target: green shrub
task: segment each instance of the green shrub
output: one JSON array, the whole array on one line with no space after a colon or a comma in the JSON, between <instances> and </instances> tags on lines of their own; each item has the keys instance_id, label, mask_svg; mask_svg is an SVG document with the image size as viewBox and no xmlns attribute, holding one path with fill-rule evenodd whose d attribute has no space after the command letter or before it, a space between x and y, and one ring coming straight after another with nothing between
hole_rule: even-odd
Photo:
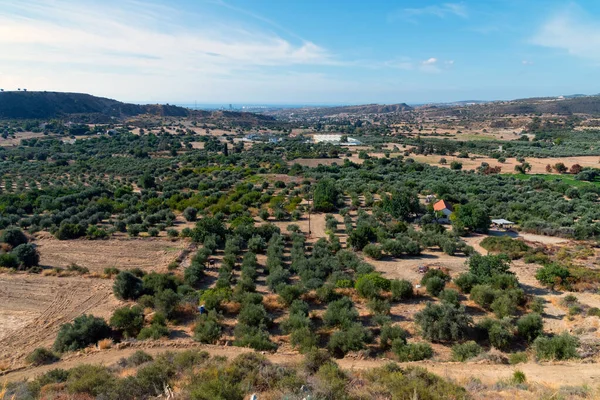
<instances>
[{"instance_id":1,"label":"green shrub","mask_svg":"<svg viewBox=\"0 0 600 400\"><path fill-rule=\"evenodd\" d=\"M19 266L19 261L16 255L9 253L3 253L5 254L0 254L0 267L15 269Z\"/></svg>"},{"instance_id":2,"label":"green shrub","mask_svg":"<svg viewBox=\"0 0 600 400\"><path fill-rule=\"evenodd\" d=\"M281 300L288 306L295 300L297 299L305 292L303 287L299 285L287 285L277 291L279 296Z\"/></svg>"},{"instance_id":3,"label":"green shrub","mask_svg":"<svg viewBox=\"0 0 600 400\"><path fill-rule=\"evenodd\" d=\"M520 318L517 322L517 326L518 334L526 340L531 343L539 336L543 333L543 321L542 317L538 314L534 313L530 313Z\"/></svg>"},{"instance_id":4,"label":"green shrub","mask_svg":"<svg viewBox=\"0 0 600 400\"><path fill-rule=\"evenodd\" d=\"M452 347L452 360L462 362L466 361L477 356L482 352L482 348L474 341L469 341L461 344L457 344Z\"/></svg>"},{"instance_id":5,"label":"green shrub","mask_svg":"<svg viewBox=\"0 0 600 400\"><path fill-rule=\"evenodd\" d=\"M440 304L427 303L426 307L415 315L415 322L420 329L423 338L432 341L455 341L464 338L467 330L472 322L472 319L466 314L464 306L456 307L444 303Z\"/></svg>"},{"instance_id":6,"label":"green shrub","mask_svg":"<svg viewBox=\"0 0 600 400\"><path fill-rule=\"evenodd\" d=\"M537 359L542 360L566 360L576 358L578 357L577 348L579 344L579 341L577 337L573 336L566 332L565 332L560 335L551 337L541 336L537 337L533 343L533 346Z\"/></svg>"},{"instance_id":7,"label":"green shrub","mask_svg":"<svg viewBox=\"0 0 600 400\"><path fill-rule=\"evenodd\" d=\"M169 330L164 323L157 322L153 322L151 325L143 328L141 330L137 337L138 340L145 340L150 339L157 340L163 337L167 337L169 334Z\"/></svg>"},{"instance_id":8,"label":"green shrub","mask_svg":"<svg viewBox=\"0 0 600 400\"><path fill-rule=\"evenodd\" d=\"M348 326L357 319L359 315L352 302L349 297L343 297L330 303L323 317L323 321L326 326Z\"/></svg>"},{"instance_id":9,"label":"green shrub","mask_svg":"<svg viewBox=\"0 0 600 400\"><path fill-rule=\"evenodd\" d=\"M383 256L382 250L381 246L380 246L376 244L367 244L363 249L363 253L368 257L375 260L380 260Z\"/></svg>"},{"instance_id":10,"label":"green shrub","mask_svg":"<svg viewBox=\"0 0 600 400\"><path fill-rule=\"evenodd\" d=\"M470 272L467 272L460 275L454 279L454 282L459 288L463 293L467 294L471 293L472 288L480 283L479 278L474 274Z\"/></svg>"},{"instance_id":11,"label":"green shrub","mask_svg":"<svg viewBox=\"0 0 600 400\"><path fill-rule=\"evenodd\" d=\"M55 362L59 360L59 357L55 353L48 349L40 347L36 349L26 357L26 362L32 365L36 366L50 364Z\"/></svg>"},{"instance_id":12,"label":"green shrub","mask_svg":"<svg viewBox=\"0 0 600 400\"><path fill-rule=\"evenodd\" d=\"M506 325L499 322L495 322L488 330L488 334L489 340L491 345L496 348L502 350L506 350L510 345L513 341L514 337L512 330L507 327Z\"/></svg>"},{"instance_id":13,"label":"green shrub","mask_svg":"<svg viewBox=\"0 0 600 400\"><path fill-rule=\"evenodd\" d=\"M104 339L110 336L111 330L105 320L89 315L83 315L74 319L72 323L63 324L60 328L56 339L53 346L56 351L60 352L73 351L87 347L88 345L97 343L99 340Z\"/></svg>"},{"instance_id":14,"label":"green shrub","mask_svg":"<svg viewBox=\"0 0 600 400\"><path fill-rule=\"evenodd\" d=\"M135 337L138 335L144 324L144 317L143 310L137 306L130 307L126 306L115 310L109 322L111 327L122 332L125 337Z\"/></svg>"},{"instance_id":15,"label":"green shrub","mask_svg":"<svg viewBox=\"0 0 600 400\"><path fill-rule=\"evenodd\" d=\"M238 323L257 327L262 326L267 327L271 322L271 321L263 305L261 304L254 304L250 303L245 305L241 310L238 316Z\"/></svg>"},{"instance_id":16,"label":"green shrub","mask_svg":"<svg viewBox=\"0 0 600 400\"><path fill-rule=\"evenodd\" d=\"M39 261L40 257L36 249L33 245L28 243L24 243L19 245L13 249L11 253L15 256L21 265L25 269L29 269L39 265Z\"/></svg>"},{"instance_id":17,"label":"green shrub","mask_svg":"<svg viewBox=\"0 0 600 400\"><path fill-rule=\"evenodd\" d=\"M423 276L421 280L421 284L425 286L426 286L428 281L433 278L438 278L445 282L449 282L450 278L446 273L439 269L429 269Z\"/></svg>"},{"instance_id":18,"label":"green shrub","mask_svg":"<svg viewBox=\"0 0 600 400\"><path fill-rule=\"evenodd\" d=\"M299 353L304 353L318 346L318 337L307 325L298 329L292 331L290 337L290 344L296 348L301 352Z\"/></svg>"},{"instance_id":19,"label":"green shrub","mask_svg":"<svg viewBox=\"0 0 600 400\"><path fill-rule=\"evenodd\" d=\"M327 363L331 362L331 356L327 351L323 349L314 348L307 352L306 351L304 358L302 362L303 367L307 373L312 374L318 371L321 366Z\"/></svg>"},{"instance_id":20,"label":"green shrub","mask_svg":"<svg viewBox=\"0 0 600 400\"><path fill-rule=\"evenodd\" d=\"M600 317L600 308L595 307L591 307L593 308L588 309L587 314L589 316L593 316Z\"/></svg>"},{"instance_id":21,"label":"green shrub","mask_svg":"<svg viewBox=\"0 0 600 400\"><path fill-rule=\"evenodd\" d=\"M390 284L390 288L392 293L392 300L396 301L409 299L413 297L414 295L413 287L412 283L406 280L392 280Z\"/></svg>"},{"instance_id":22,"label":"green shrub","mask_svg":"<svg viewBox=\"0 0 600 400\"><path fill-rule=\"evenodd\" d=\"M522 371L518 370L515 370L511 378L511 383L515 385L520 385L525 383L527 379L526 380L526 376Z\"/></svg>"},{"instance_id":23,"label":"green shrub","mask_svg":"<svg viewBox=\"0 0 600 400\"><path fill-rule=\"evenodd\" d=\"M290 316L285 320L281 322L280 327L284 333L290 333L293 331L303 328L311 326L311 322L307 315L300 313L290 313Z\"/></svg>"},{"instance_id":24,"label":"green shrub","mask_svg":"<svg viewBox=\"0 0 600 400\"><path fill-rule=\"evenodd\" d=\"M481 241L480 245L485 249L491 252L497 252L507 254L512 260L521 258L531 248L521 240L515 239L508 236L488 236Z\"/></svg>"},{"instance_id":25,"label":"green shrub","mask_svg":"<svg viewBox=\"0 0 600 400\"><path fill-rule=\"evenodd\" d=\"M332 334L328 343L328 348L333 355L338 356L342 356L351 351L357 351L363 349L367 340L369 339L369 332L359 323L351 323L341 330L336 331Z\"/></svg>"},{"instance_id":26,"label":"green shrub","mask_svg":"<svg viewBox=\"0 0 600 400\"><path fill-rule=\"evenodd\" d=\"M375 298L371 299L367 302L367 308L374 314L387 315L390 313L391 307L390 303L386 300Z\"/></svg>"},{"instance_id":27,"label":"green shrub","mask_svg":"<svg viewBox=\"0 0 600 400\"><path fill-rule=\"evenodd\" d=\"M488 285L477 285L472 288L470 295L470 299L483 308L489 310L496 297L498 293L495 289Z\"/></svg>"},{"instance_id":28,"label":"green shrub","mask_svg":"<svg viewBox=\"0 0 600 400\"><path fill-rule=\"evenodd\" d=\"M545 306L544 305L544 299L540 297L535 297L531 302L529 305L530 310L535 313L539 314L543 314Z\"/></svg>"},{"instance_id":29,"label":"green shrub","mask_svg":"<svg viewBox=\"0 0 600 400\"><path fill-rule=\"evenodd\" d=\"M382 290L389 291L391 286L391 281L387 279L376 273L370 273L361 276L357 280L355 284L355 288L360 296L367 298L372 298L377 297Z\"/></svg>"},{"instance_id":30,"label":"green shrub","mask_svg":"<svg viewBox=\"0 0 600 400\"><path fill-rule=\"evenodd\" d=\"M207 310L215 309L219 309L221 303L230 299L232 294L231 289L225 288L212 288L204 291L200 299L202 304L204 304Z\"/></svg>"},{"instance_id":31,"label":"green shrub","mask_svg":"<svg viewBox=\"0 0 600 400\"><path fill-rule=\"evenodd\" d=\"M437 297L444 288L445 286L445 280L437 276L434 276L427 279L426 283L426 287L427 291L431 296L435 296Z\"/></svg>"},{"instance_id":32,"label":"green shrub","mask_svg":"<svg viewBox=\"0 0 600 400\"><path fill-rule=\"evenodd\" d=\"M380 333L380 347L384 350L389 349L391 345L394 340L403 340L406 344L406 339L408 336L408 332L403 329L399 326L395 326L388 324L382 327Z\"/></svg>"},{"instance_id":33,"label":"green shrub","mask_svg":"<svg viewBox=\"0 0 600 400\"><path fill-rule=\"evenodd\" d=\"M16 227L9 227L4 230L0 236L0 242L9 244L13 248L14 248L22 244L28 243L28 239L21 229Z\"/></svg>"},{"instance_id":34,"label":"green shrub","mask_svg":"<svg viewBox=\"0 0 600 400\"><path fill-rule=\"evenodd\" d=\"M256 350L263 351L269 351L274 350L278 347L276 344L270 341L269 334L267 331L256 326L251 326L238 322L234 330L235 340L234 345L242 347L250 347Z\"/></svg>"},{"instance_id":35,"label":"green shrub","mask_svg":"<svg viewBox=\"0 0 600 400\"><path fill-rule=\"evenodd\" d=\"M221 337L222 327L220 323L219 318L215 310L211 310L207 313L203 314L198 317L196 324L194 328L194 340L203 343L214 343Z\"/></svg>"},{"instance_id":36,"label":"green shrub","mask_svg":"<svg viewBox=\"0 0 600 400\"><path fill-rule=\"evenodd\" d=\"M541 283L549 288L560 287L566 284L568 278L571 276L569 270L555 263L550 263L537 270L535 277Z\"/></svg>"},{"instance_id":37,"label":"green shrub","mask_svg":"<svg viewBox=\"0 0 600 400\"><path fill-rule=\"evenodd\" d=\"M491 309L499 319L509 316L514 315L517 309L517 300L508 293L505 292L495 298L490 307Z\"/></svg>"},{"instance_id":38,"label":"green shrub","mask_svg":"<svg viewBox=\"0 0 600 400\"><path fill-rule=\"evenodd\" d=\"M516 352L518 353L513 353L509 355L509 364L511 365L515 365L521 363L525 363L528 361L528 357L526 352Z\"/></svg>"},{"instance_id":39,"label":"green shrub","mask_svg":"<svg viewBox=\"0 0 600 400\"><path fill-rule=\"evenodd\" d=\"M428 359L433 356L433 350L431 346L427 343L407 343L401 339L397 339L392 342L392 350L397 357L400 362L418 361Z\"/></svg>"},{"instance_id":40,"label":"green shrub","mask_svg":"<svg viewBox=\"0 0 600 400\"><path fill-rule=\"evenodd\" d=\"M142 294L142 280L135 276L131 273L127 271L118 272L118 273L113 286L113 291L116 297L123 300L136 299Z\"/></svg>"},{"instance_id":41,"label":"green shrub","mask_svg":"<svg viewBox=\"0 0 600 400\"><path fill-rule=\"evenodd\" d=\"M171 318L174 314L176 308L179 303L180 299L179 295L171 289L167 289L157 293L154 297L154 304L156 311L164 314L167 318Z\"/></svg>"},{"instance_id":42,"label":"green shrub","mask_svg":"<svg viewBox=\"0 0 600 400\"><path fill-rule=\"evenodd\" d=\"M101 394L109 391L114 381L114 379L106 367L97 365L93 365L83 364L84 365L79 365L69 371L69 375L66 384L68 391L72 393L83 393L88 394L94 397L99 397Z\"/></svg>"},{"instance_id":43,"label":"green shrub","mask_svg":"<svg viewBox=\"0 0 600 400\"><path fill-rule=\"evenodd\" d=\"M138 366L151 361L153 360L153 357L149 354L141 350L137 350L137 351L127 358L126 362L127 366L137 367Z\"/></svg>"},{"instance_id":44,"label":"green shrub","mask_svg":"<svg viewBox=\"0 0 600 400\"><path fill-rule=\"evenodd\" d=\"M443 302L452 305L456 307L460 306L460 298L459 294L456 290L450 289L444 289L438 294L438 298Z\"/></svg>"}]
</instances>

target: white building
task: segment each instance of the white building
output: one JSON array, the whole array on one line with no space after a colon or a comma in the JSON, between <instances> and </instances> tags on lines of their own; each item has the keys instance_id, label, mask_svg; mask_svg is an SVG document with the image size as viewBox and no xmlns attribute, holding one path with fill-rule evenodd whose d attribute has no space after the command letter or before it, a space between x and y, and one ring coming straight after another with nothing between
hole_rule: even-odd
<instances>
[{"instance_id":1,"label":"white building","mask_svg":"<svg viewBox=\"0 0 600 400\"><path fill-rule=\"evenodd\" d=\"M313 137L313 143L327 143L335 145L345 145L352 146L361 145L361 142L354 138L348 137L346 142L341 141L343 135L339 134L314 134Z\"/></svg>"}]
</instances>

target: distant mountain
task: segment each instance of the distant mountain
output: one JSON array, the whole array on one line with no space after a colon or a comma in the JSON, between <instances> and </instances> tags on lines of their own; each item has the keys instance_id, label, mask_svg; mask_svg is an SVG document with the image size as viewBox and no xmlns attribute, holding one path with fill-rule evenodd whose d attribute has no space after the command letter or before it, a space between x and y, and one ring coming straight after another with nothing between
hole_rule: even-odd
<instances>
[{"instance_id":1,"label":"distant mountain","mask_svg":"<svg viewBox=\"0 0 600 400\"><path fill-rule=\"evenodd\" d=\"M93 96L88 94L55 92L30 92L20 91L18 92L0 92L0 119L45 119L79 115L84 115L100 117L109 117L121 118L147 114L162 116L182 117L189 115L190 111L186 108L169 105L140 105L124 103L111 99Z\"/></svg>"}]
</instances>

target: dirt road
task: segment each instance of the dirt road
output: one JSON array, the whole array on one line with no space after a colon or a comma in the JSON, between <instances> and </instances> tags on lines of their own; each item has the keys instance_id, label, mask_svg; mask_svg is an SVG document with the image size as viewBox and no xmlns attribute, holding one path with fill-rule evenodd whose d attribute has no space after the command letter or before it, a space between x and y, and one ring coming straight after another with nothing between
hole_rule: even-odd
<instances>
[{"instance_id":1,"label":"dirt road","mask_svg":"<svg viewBox=\"0 0 600 400\"><path fill-rule=\"evenodd\" d=\"M584 384L593 385L600 383L600 367L596 364L564 363L529 363L516 366L502 365L494 365L482 363L441 363L429 361L401 363L405 366L412 365L420 366L443 377L463 381L471 377L476 377L484 383L490 384L511 376L515 369L519 369L525 373L529 382L536 382L558 387L562 385L580 385ZM98 351L88 354L75 354L54 364L15 371L5 375L0 380L15 381L30 379L51 369L58 368L63 368L67 369L85 363L108 365L114 364L123 357L128 357L136 351L138 347ZM207 351L212 355L224 356L232 358L240 354L253 351L252 349L225 346L196 345L183 347L161 346L142 349L153 356L166 351L181 351L193 348ZM337 361L342 368L349 370L362 370L383 366L391 360L366 360L346 358ZM282 364L296 363L302 361L302 356L295 353L266 354L268 359L275 363Z\"/></svg>"}]
</instances>

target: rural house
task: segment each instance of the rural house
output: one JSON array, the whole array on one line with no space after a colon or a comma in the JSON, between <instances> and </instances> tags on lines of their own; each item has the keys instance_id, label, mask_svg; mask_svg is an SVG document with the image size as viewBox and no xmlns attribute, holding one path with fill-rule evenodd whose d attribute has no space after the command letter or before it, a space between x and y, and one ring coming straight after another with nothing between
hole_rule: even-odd
<instances>
[{"instance_id":1,"label":"rural house","mask_svg":"<svg viewBox=\"0 0 600 400\"><path fill-rule=\"evenodd\" d=\"M433 207L435 212L441 212L445 217L449 217L452 213L453 212L452 207L449 203L444 200L439 200L439 201L435 203Z\"/></svg>"}]
</instances>

